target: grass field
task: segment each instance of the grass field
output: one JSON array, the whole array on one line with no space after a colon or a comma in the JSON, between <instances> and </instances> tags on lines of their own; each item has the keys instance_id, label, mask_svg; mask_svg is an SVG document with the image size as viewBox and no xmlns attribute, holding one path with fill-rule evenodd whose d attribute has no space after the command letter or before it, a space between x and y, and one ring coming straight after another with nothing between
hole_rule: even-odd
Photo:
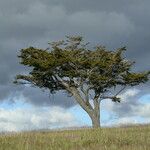
<instances>
[{"instance_id":1,"label":"grass field","mask_svg":"<svg viewBox=\"0 0 150 150\"><path fill-rule=\"evenodd\" d=\"M91 129L68 130L62 131L56 131L42 132L38 131L30 132L17 133L13 134L0 135L0 150L150 150L150 126L148 125L146 126L142 126L113 128Z\"/></svg>"}]
</instances>

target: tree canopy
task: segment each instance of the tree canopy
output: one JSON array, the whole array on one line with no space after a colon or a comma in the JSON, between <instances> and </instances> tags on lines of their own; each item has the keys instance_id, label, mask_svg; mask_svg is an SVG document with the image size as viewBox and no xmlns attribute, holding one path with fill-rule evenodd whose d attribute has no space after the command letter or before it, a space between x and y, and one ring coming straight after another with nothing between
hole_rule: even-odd
<instances>
[{"instance_id":1,"label":"tree canopy","mask_svg":"<svg viewBox=\"0 0 150 150\"><path fill-rule=\"evenodd\" d=\"M118 95L125 87L138 85L141 83L145 83L149 78L150 71L140 72L133 72L132 69L134 62L130 61L125 58L123 54L126 50L126 47L122 47L115 50L108 50L102 46L97 46L93 48L89 49L88 43L84 44L83 38L79 36L73 37L68 36L66 40L62 41L54 42L50 43L50 48L46 49L41 49L33 47L26 48L21 50L19 57L21 61L20 63L31 68L31 70L28 75L17 75L16 78L15 83L22 84L31 84L37 87L49 89L51 93L54 93L61 90L64 90L75 97L83 109L86 110L84 106L88 104L89 109L93 109L89 101L91 99L100 101L100 100L108 98L115 102L120 102ZM111 89L119 86L119 91L113 95L110 94ZM90 93L94 96L90 99ZM79 102L79 96L83 102Z\"/></svg>"}]
</instances>

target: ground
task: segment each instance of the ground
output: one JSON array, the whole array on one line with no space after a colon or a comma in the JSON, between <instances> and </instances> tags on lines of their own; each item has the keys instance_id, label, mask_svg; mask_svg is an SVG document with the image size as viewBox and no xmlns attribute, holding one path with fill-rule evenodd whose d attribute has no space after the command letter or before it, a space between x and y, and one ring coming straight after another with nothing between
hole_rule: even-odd
<instances>
[{"instance_id":1,"label":"ground","mask_svg":"<svg viewBox=\"0 0 150 150\"><path fill-rule=\"evenodd\" d=\"M23 132L19 133L3 134L0 137L0 150L149 150L150 148L150 125L147 125L143 126L137 126L109 128L95 129L81 129L75 130L53 131L39 131Z\"/></svg>"}]
</instances>

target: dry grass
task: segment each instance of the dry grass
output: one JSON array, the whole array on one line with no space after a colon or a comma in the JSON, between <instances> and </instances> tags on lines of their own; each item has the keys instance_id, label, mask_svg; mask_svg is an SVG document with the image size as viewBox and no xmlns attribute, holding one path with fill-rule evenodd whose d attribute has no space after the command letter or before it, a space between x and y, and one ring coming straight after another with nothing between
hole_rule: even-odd
<instances>
[{"instance_id":1,"label":"dry grass","mask_svg":"<svg viewBox=\"0 0 150 150\"><path fill-rule=\"evenodd\" d=\"M0 150L150 150L150 126L135 126L137 127L115 128L91 129L69 130L63 131L39 132L37 131L31 132L27 132L15 134L0 135Z\"/></svg>"}]
</instances>

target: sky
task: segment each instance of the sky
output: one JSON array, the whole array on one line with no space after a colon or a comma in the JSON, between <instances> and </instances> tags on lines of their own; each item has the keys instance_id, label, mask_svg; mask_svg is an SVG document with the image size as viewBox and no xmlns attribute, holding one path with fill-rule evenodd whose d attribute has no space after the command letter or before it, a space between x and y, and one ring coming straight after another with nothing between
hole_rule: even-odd
<instances>
[{"instance_id":1,"label":"sky","mask_svg":"<svg viewBox=\"0 0 150 150\"><path fill-rule=\"evenodd\" d=\"M33 129L48 128L46 129L76 126L84 126L91 125L91 121L87 115L75 102L73 98L68 98L66 94L62 92L55 95L51 95L46 91L41 91L41 89L31 87L19 86L14 85L13 81L16 74L27 73L29 69L20 65L17 57L20 49L32 46L45 49L48 47L48 43L54 41L64 39L66 35L79 35L84 37L84 39L94 45L99 44L106 46L107 49L113 50L123 46L127 47L126 57L131 60L136 61L136 63L133 69L136 71L150 70L150 52L149 48L150 32L149 28L150 22L150 8L149 10L150 0L114 0L112 1L102 0L43 0L0 0L0 131L16 131ZM148 82L147 84L128 89L121 94L122 102L118 104L113 103L109 100L103 101L101 105L101 125L106 126L117 125L125 123L146 123L150 122L150 92L149 87L150 83Z\"/></svg>"}]
</instances>

